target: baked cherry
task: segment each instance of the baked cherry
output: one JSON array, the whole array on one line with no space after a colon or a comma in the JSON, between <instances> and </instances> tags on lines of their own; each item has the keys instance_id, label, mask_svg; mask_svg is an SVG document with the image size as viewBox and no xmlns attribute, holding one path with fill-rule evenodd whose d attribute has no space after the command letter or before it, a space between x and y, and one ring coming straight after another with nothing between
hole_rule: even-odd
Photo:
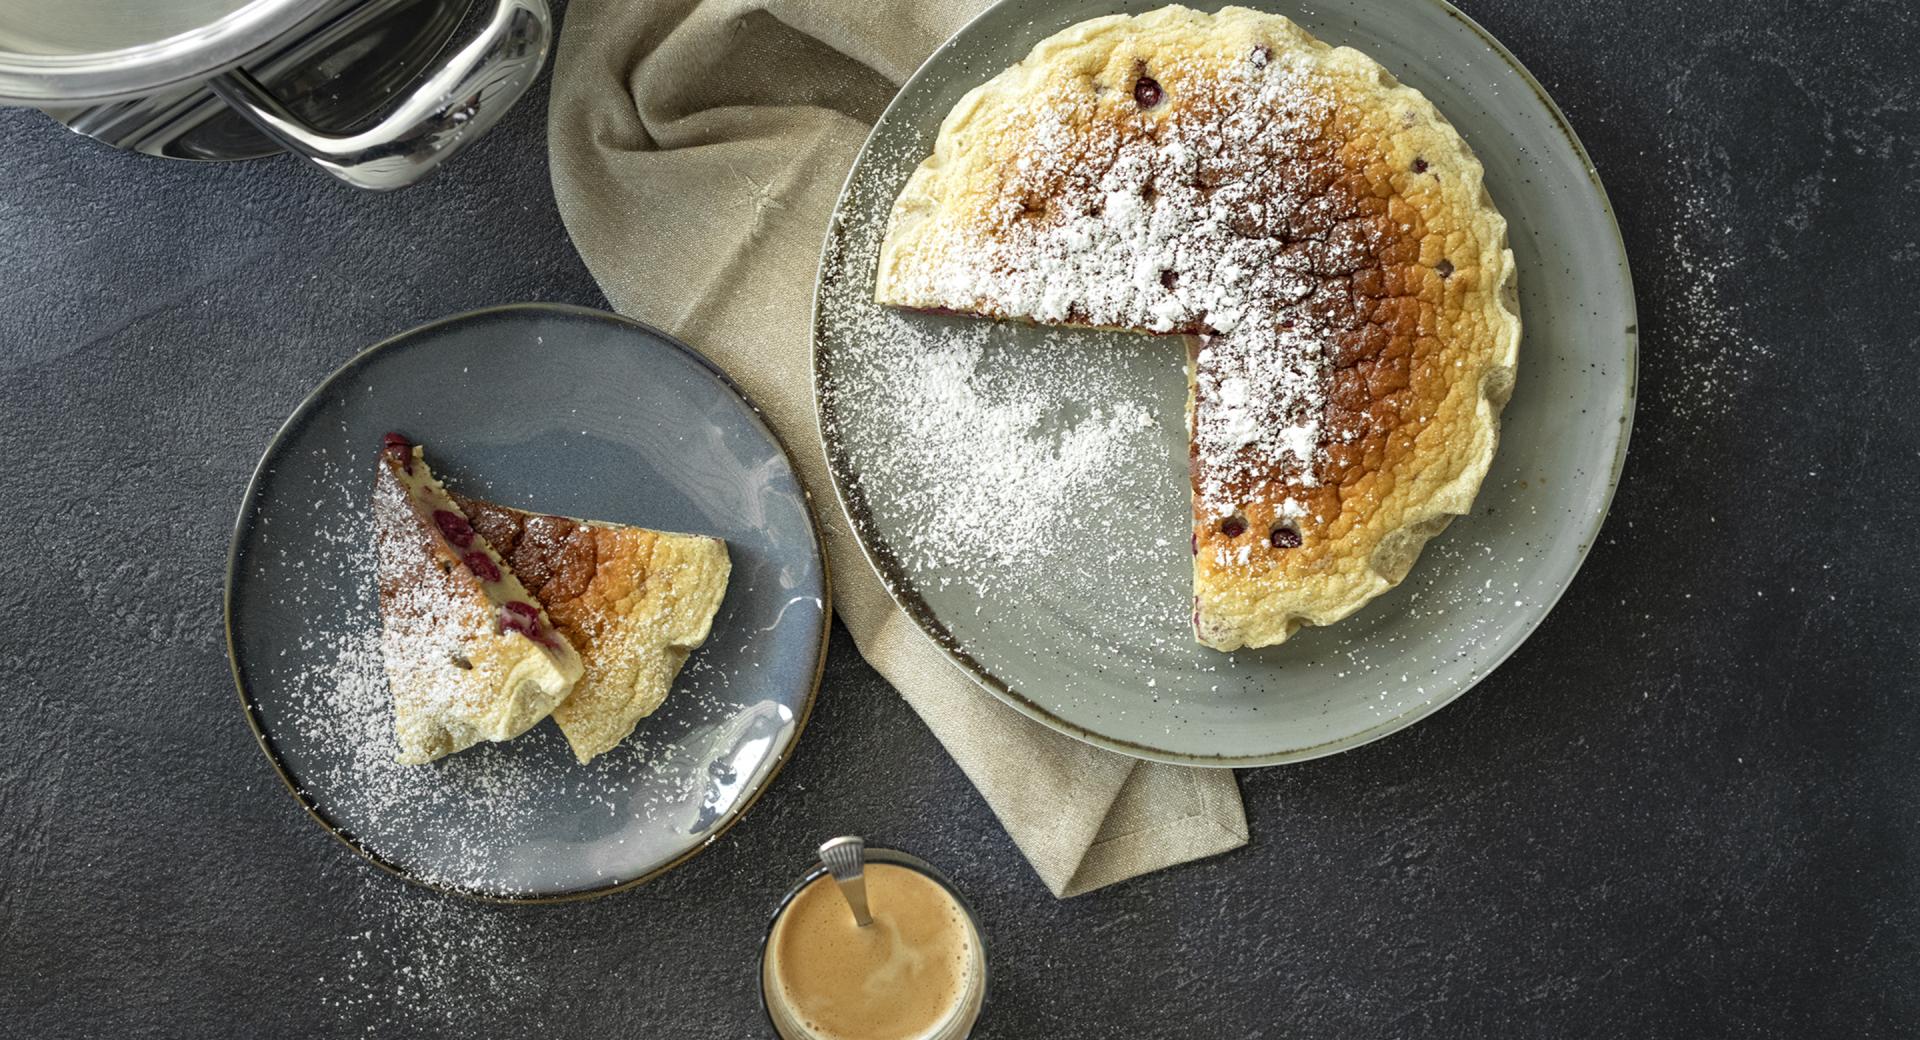
<instances>
[{"instance_id":1,"label":"baked cherry","mask_svg":"<svg viewBox=\"0 0 1920 1040\"><path fill-rule=\"evenodd\" d=\"M1274 526L1270 532L1269 540L1271 545L1277 549L1288 549L1297 547L1302 544L1302 537L1299 531L1287 524L1282 523Z\"/></svg>"},{"instance_id":2,"label":"baked cherry","mask_svg":"<svg viewBox=\"0 0 1920 1040\"><path fill-rule=\"evenodd\" d=\"M537 624L539 619L539 609L532 604L522 601L510 601L504 604L504 609L512 614L524 619L530 623Z\"/></svg>"},{"instance_id":3,"label":"baked cherry","mask_svg":"<svg viewBox=\"0 0 1920 1040\"><path fill-rule=\"evenodd\" d=\"M1164 93L1160 84L1152 78L1144 75L1137 80L1133 90L1133 96L1140 107L1149 109L1159 105L1164 98Z\"/></svg>"},{"instance_id":4,"label":"baked cherry","mask_svg":"<svg viewBox=\"0 0 1920 1040\"><path fill-rule=\"evenodd\" d=\"M1426 172L1429 167L1429 162L1422 157L1416 157L1412 163L1412 170L1417 174Z\"/></svg>"},{"instance_id":5,"label":"baked cherry","mask_svg":"<svg viewBox=\"0 0 1920 1040\"><path fill-rule=\"evenodd\" d=\"M387 432L382 439L382 453L394 459L402 462L404 472L412 474L412 445L404 436L394 432Z\"/></svg>"},{"instance_id":6,"label":"baked cherry","mask_svg":"<svg viewBox=\"0 0 1920 1040\"><path fill-rule=\"evenodd\" d=\"M515 632L551 649L560 650L559 639L551 632L543 629L539 622L538 608L524 601L508 601L504 606L499 619L499 625L502 632Z\"/></svg>"},{"instance_id":7,"label":"baked cherry","mask_svg":"<svg viewBox=\"0 0 1920 1040\"><path fill-rule=\"evenodd\" d=\"M1247 531L1247 521L1242 515L1235 514L1221 521L1218 529L1220 534L1226 538L1231 539L1237 538Z\"/></svg>"},{"instance_id":8,"label":"baked cherry","mask_svg":"<svg viewBox=\"0 0 1920 1040\"><path fill-rule=\"evenodd\" d=\"M478 550L468 552L462 557L463 561L476 576L487 582L497 582L501 580L502 574L496 565L486 553Z\"/></svg>"},{"instance_id":9,"label":"baked cherry","mask_svg":"<svg viewBox=\"0 0 1920 1040\"><path fill-rule=\"evenodd\" d=\"M433 514L434 521L447 540L457 546L464 549L473 545L474 532L466 518L457 513L447 510L435 510Z\"/></svg>"}]
</instances>

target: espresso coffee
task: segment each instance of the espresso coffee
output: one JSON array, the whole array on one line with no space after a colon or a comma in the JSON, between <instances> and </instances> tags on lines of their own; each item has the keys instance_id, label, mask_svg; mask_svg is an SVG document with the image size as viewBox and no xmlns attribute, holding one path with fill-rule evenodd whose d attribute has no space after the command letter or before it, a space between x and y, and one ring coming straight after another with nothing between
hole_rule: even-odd
<instances>
[{"instance_id":1,"label":"espresso coffee","mask_svg":"<svg viewBox=\"0 0 1920 1040\"><path fill-rule=\"evenodd\" d=\"M773 926L763 961L763 991L776 1028L787 1040L925 1040L964 1036L977 1014L984 990L984 952L970 914L944 885L913 867L869 860L864 871L873 923L859 927L830 876L812 880L792 898Z\"/></svg>"}]
</instances>

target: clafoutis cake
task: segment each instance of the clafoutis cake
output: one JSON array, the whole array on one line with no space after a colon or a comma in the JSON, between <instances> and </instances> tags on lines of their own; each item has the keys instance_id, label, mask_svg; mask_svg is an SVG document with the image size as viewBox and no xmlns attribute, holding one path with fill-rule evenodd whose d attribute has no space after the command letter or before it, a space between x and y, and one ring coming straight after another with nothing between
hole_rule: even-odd
<instances>
[{"instance_id":1,"label":"clafoutis cake","mask_svg":"<svg viewBox=\"0 0 1920 1040\"><path fill-rule=\"evenodd\" d=\"M1515 268L1504 221L1485 189L1481 164L1433 104L1357 50L1323 44L1286 18L1232 7L1210 15L1175 5L1142 15L1095 18L1059 33L957 103L893 206L879 258L874 297L885 305L1041 323L1188 337L1194 629L1202 644L1224 650L1280 644L1301 627L1338 621L1403 579L1424 544L1470 506L1495 454L1500 412L1512 389L1520 334Z\"/></svg>"}]
</instances>

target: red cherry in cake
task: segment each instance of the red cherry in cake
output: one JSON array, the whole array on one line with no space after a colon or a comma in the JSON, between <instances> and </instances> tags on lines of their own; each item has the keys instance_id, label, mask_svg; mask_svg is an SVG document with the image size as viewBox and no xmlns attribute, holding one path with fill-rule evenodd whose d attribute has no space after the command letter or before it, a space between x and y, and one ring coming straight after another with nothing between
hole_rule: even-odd
<instances>
[{"instance_id":1,"label":"red cherry in cake","mask_svg":"<svg viewBox=\"0 0 1920 1040\"><path fill-rule=\"evenodd\" d=\"M473 544L474 532L466 518L449 510L435 510L432 517L439 529L449 542L465 550Z\"/></svg>"},{"instance_id":2,"label":"red cherry in cake","mask_svg":"<svg viewBox=\"0 0 1920 1040\"><path fill-rule=\"evenodd\" d=\"M1163 89L1157 81L1147 76L1141 76L1136 82L1133 91L1133 96L1141 108L1152 108L1158 105L1164 98Z\"/></svg>"},{"instance_id":3,"label":"red cherry in cake","mask_svg":"<svg viewBox=\"0 0 1920 1040\"><path fill-rule=\"evenodd\" d=\"M508 632L515 632L537 642L543 642L537 625L517 615L503 612L500 618L500 629L503 633Z\"/></svg>"},{"instance_id":4,"label":"red cherry in cake","mask_svg":"<svg viewBox=\"0 0 1920 1040\"><path fill-rule=\"evenodd\" d=\"M524 619L529 623L537 624L539 619L539 608L530 603L522 601L510 601L504 604L505 611Z\"/></svg>"},{"instance_id":5,"label":"red cherry in cake","mask_svg":"<svg viewBox=\"0 0 1920 1040\"><path fill-rule=\"evenodd\" d=\"M505 603L498 620L502 631L512 631L539 640L538 610L525 602L512 601Z\"/></svg>"},{"instance_id":6,"label":"red cherry in cake","mask_svg":"<svg viewBox=\"0 0 1920 1040\"><path fill-rule=\"evenodd\" d=\"M412 445L404 436L394 432L387 432L382 439L382 453L402 463L403 471L412 474Z\"/></svg>"},{"instance_id":7,"label":"red cherry in cake","mask_svg":"<svg viewBox=\"0 0 1920 1040\"><path fill-rule=\"evenodd\" d=\"M1277 549L1288 549L1300 546L1302 542L1302 536L1296 529L1285 524L1276 524L1270 532L1270 544Z\"/></svg>"},{"instance_id":8,"label":"red cherry in cake","mask_svg":"<svg viewBox=\"0 0 1920 1040\"><path fill-rule=\"evenodd\" d=\"M462 560L476 576L486 582L497 582L501 580L502 574L490 557L485 553L475 549L463 555Z\"/></svg>"},{"instance_id":9,"label":"red cherry in cake","mask_svg":"<svg viewBox=\"0 0 1920 1040\"><path fill-rule=\"evenodd\" d=\"M1236 514L1227 518L1220 523L1218 530L1221 535L1229 539L1234 539L1245 533L1247 526L1246 519Z\"/></svg>"},{"instance_id":10,"label":"red cherry in cake","mask_svg":"<svg viewBox=\"0 0 1920 1040\"><path fill-rule=\"evenodd\" d=\"M499 621L501 632L516 632L554 650L559 648L558 638L551 632L544 630L539 622L539 609L532 604L521 601L510 601L505 603Z\"/></svg>"}]
</instances>

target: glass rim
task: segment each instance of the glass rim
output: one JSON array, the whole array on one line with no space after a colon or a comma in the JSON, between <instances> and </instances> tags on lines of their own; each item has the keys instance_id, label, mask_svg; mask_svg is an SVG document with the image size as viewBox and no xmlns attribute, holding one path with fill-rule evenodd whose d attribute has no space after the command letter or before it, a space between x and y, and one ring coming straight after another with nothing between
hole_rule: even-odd
<instances>
[{"instance_id":1,"label":"glass rim","mask_svg":"<svg viewBox=\"0 0 1920 1040\"><path fill-rule=\"evenodd\" d=\"M963 912L976 940L981 973L980 1007L975 1020L984 1013L989 990L988 947L985 930L972 905L947 876L925 860L900 850L870 846L864 852L865 863L881 863L904 867L932 880L951 896ZM816 859L797 882L778 900L769 916L756 961L756 977L755 990L764 1019L775 1038L781 1036L767 1000L766 964L774 929L783 915L799 894L816 881L829 876L830 872L823 863Z\"/></svg>"}]
</instances>

